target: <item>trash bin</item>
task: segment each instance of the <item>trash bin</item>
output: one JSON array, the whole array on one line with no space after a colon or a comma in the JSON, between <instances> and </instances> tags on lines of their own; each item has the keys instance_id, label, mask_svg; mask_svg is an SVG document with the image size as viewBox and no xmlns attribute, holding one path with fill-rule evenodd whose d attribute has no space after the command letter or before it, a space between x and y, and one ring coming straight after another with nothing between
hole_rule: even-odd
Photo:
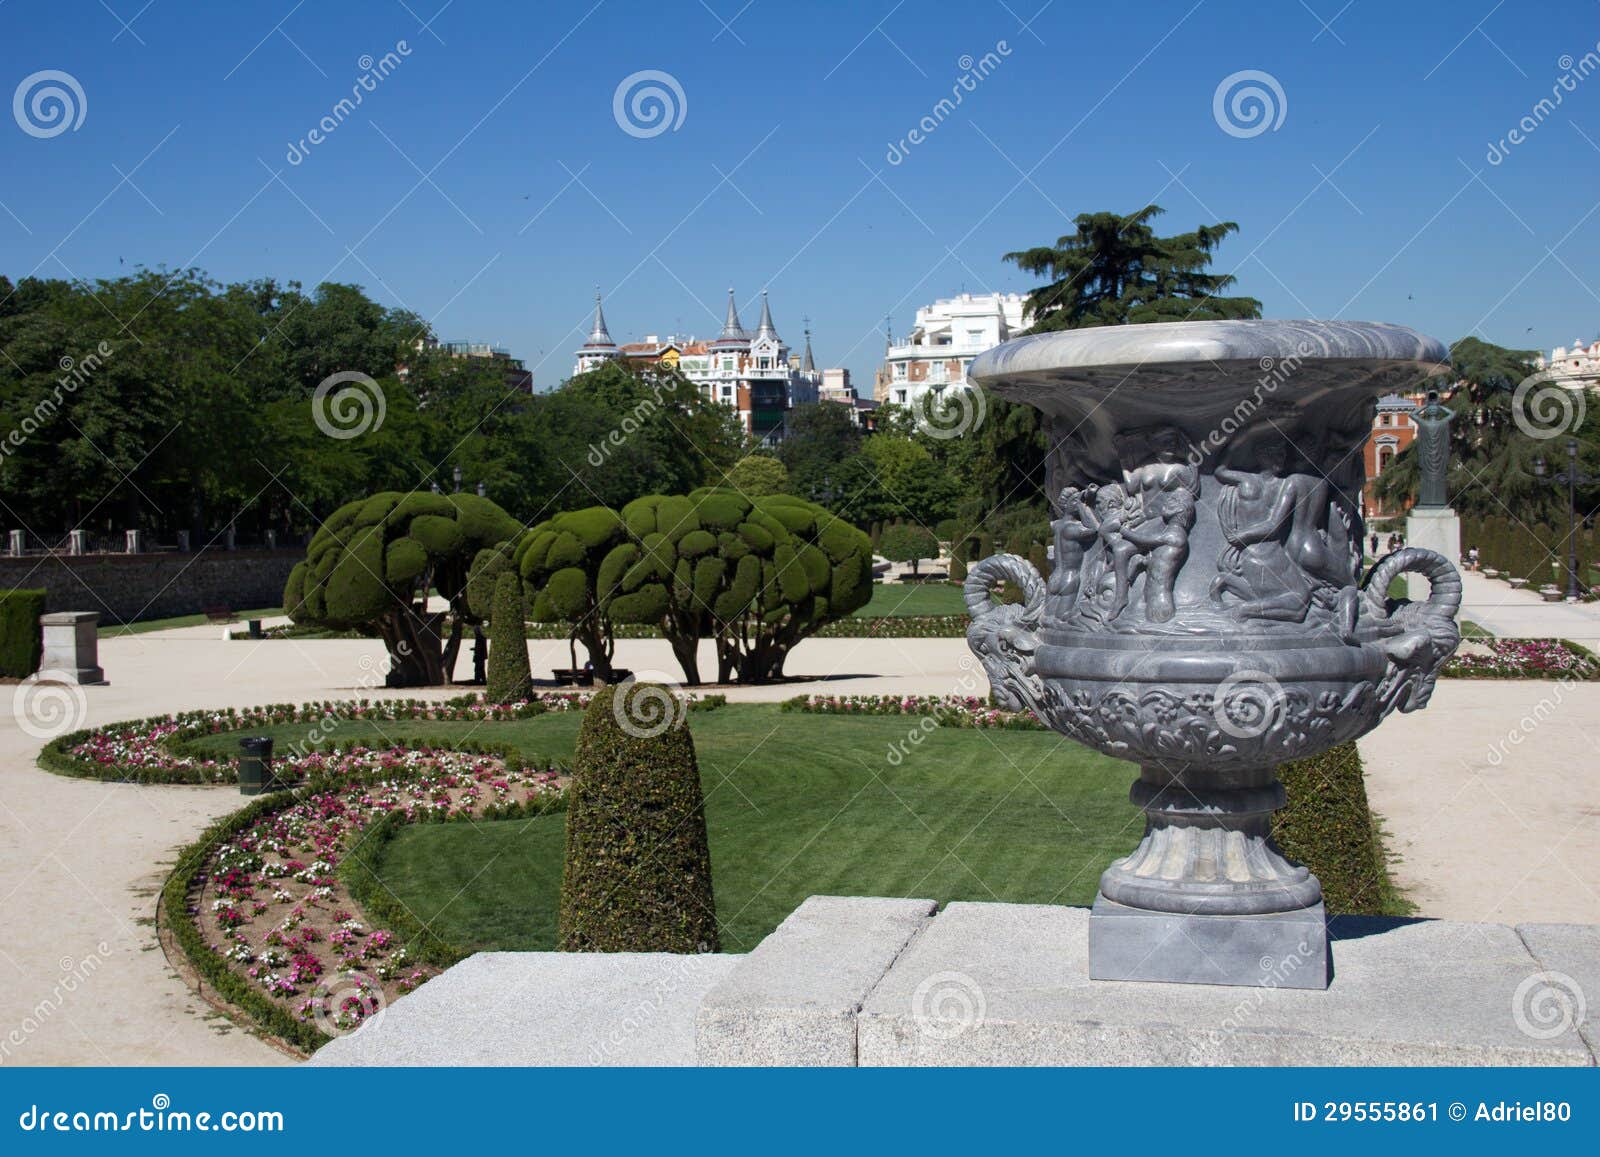
<instances>
[{"instance_id":1,"label":"trash bin","mask_svg":"<svg viewBox=\"0 0 1600 1157\"><path fill-rule=\"evenodd\" d=\"M238 781L241 794L256 795L273 787L271 767L271 762L274 740L270 737L247 737L240 740L241 755L238 760Z\"/></svg>"},{"instance_id":2,"label":"trash bin","mask_svg":"<svg viewBox=\"0 0 1600 1157\"><path fill-rule=\"evenodd\" d=\"M263 620L257 619L251 619L247 621L248 638L253 639L259 639L263 637L261 624Z\"/></svg>"}]
</instances>

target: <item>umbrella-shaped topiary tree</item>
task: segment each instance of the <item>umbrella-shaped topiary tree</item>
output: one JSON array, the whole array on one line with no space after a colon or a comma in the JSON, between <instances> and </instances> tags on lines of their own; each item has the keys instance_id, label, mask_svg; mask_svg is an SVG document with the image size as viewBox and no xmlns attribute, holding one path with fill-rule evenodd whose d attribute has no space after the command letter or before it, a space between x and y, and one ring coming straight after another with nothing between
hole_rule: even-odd
<instances>
[{"instance_id":1,"label":"umbrella-shaped topiary tree","mask_svg":"<svg viewBox=\"0 0 1600 1157\"><path fill-rule=\"evenodd\" d=\"M386 684L393 687L436 685L449 682L464 625L482 621L467 605L466 588L471 564L479 552L514 535L519 524L493 502L475 495L383 492L338 508L323 524L308 546L306 559L292 570L284 592L285 609L294 620L341 629L372 629L384 639L391 659ZM436 593L450 605L446 612L428 609L429 592ZM447 637L444 629L447 617L452 621Z\"/></svg>"},{"instance_id":2,"label":"umbrella-shaped topiary tree","mask_svg":"<svg viewBox=\"0 0 1600 1157\"><path fill-rule=\"evenodd\" d=\"M576 664L576 643L583 643L597 679L611 682L614 641L609 603L624 568L628 536L616 511L599 506L559 514L525 532L510 548L510 562L521 579L530 602L530 617L537 622L562 622L570 624L574 668ZM484 559L485 568L495 566L492 559Z\"/></svg>"},{"instance_id":3,"label":"umbrella-shaped topiary tree","mask_svg":"<svg viewBox=\"0 0 1600 1157\"><path fill-rule=\"evenodd\" d=\"M776 495L752 499L732 489L706 488L684 496L650 496L633 501L620 512L628 542L615 553L616 587L608 587L610 617L617 622L657 624L671 642L689 683L700 681L695 650L701 638L716 639L719 681L766 682L781 677L788 652L799 641L825 624L864 606L871 598L871 543L865 534L821 507L794 496Z\"/></svg>"}]
</instances>

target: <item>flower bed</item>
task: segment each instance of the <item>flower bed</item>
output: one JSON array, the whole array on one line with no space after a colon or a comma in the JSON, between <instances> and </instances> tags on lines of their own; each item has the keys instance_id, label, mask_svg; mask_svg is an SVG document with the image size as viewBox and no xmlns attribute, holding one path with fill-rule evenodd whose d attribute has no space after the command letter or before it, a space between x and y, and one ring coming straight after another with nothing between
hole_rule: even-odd
<instances>
[{"instance_id":1,"label":"flower bed","mask_svg":"<svg viewBox=\"0 0 1600 1157\"><path fill-rule=\"evenodd\" d=\"M965 638L971 619L965 614L917 616L849 617L829 623L816 632L815 638Z\"/></svg>"},{"instance_id":2,"label":"flower bed","mask_svg":"<svg viewBox=\"0 0 1600 1157\"><path fill-rule=\"evenodd\" d=\"M383 1008L389 1000L415 988L458 954L412 925L400 930L372 927L340 868L374 824L515 817L559 809L563 782L555 769L512 768L491 757L423 749L354 749L329 761L319 779L293 793L266 797L218 823L183 854L163 893L163 912L176 940L204 980L269 1032L308 1052Z\"/></svg>"},{"instance_id":3,"label":"flower bed","mask_svg":"<svg viewBox=\"0 0 1600 1157\"><path fill-rule=\"evenodd\" d=\"M587 692L542 692L530 699L508 704L490 704L475 695L442 702L411 699L355 700L190 712L123 723L68 734L48 743L39 756L40 765L59 774L120 782L210 784L236 781L236 760L186 752L183 745L202 736L284 724L307 724L307 740L275 755L272 768L280 782L301 782L327 774L329 756L339 747L323 738L320 730L344 721L410 722L423 721L485 722L523 719L553 711L582 711L593 696ZM450 745L456 751L493 751L514 761L515 753L482 744ZM691 698L691 708L709 709L726 703L725 696Z\"/></svg>"},{"instance_id":4,"label":"flower bed","mask_svg":"<svg viewBox=\"0 0 1600 1157\"><path fill-rule=\"evenodd\" d=\"M815 714L858 715L937 716L943 725L961 728L979 728L1045 730L1044 726L1031 713L1006 711L996 707L988 698L969 696L951 696L805 695L786 700L781 705L781 710Z\"/></svg>"},{"instance_id":5,"label":"flower bed","mask_svg":"<svg viewBox=\"0 0 1600 1157\"><path fill-rule=\"evenodd\" d=\"M1509 679L1575 679L1586 680L1600 678L1600 667L1594 654L1578 644L1558 639L1515 639L1496 638L1472 641L1465 653L1459 651L1447 663L1442 673L1445 677ZM1482 653L1478 648L1486 648L1489 654Z\"/></svg>"}]
</instances>

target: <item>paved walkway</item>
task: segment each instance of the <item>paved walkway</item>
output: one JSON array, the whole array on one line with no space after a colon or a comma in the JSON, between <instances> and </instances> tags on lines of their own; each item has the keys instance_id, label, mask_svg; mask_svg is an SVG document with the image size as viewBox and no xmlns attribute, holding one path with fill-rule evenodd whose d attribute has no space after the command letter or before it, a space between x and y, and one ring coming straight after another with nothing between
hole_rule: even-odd
<instances>
[{"instance_id":1,"label":"paved walkway","mask_svg":"<svg viewBox=\"0 0 1600 1157\"><path fill-rule=\"evenodd\" d=\"M40 741L21 730L11 712L0 712L0 1041L0 1063L228 1064L281 1062L280 1054L210 1012L168 968L151 929L157 891L177 849L241 801L233 789L113 785L55 777L34 766ZM1364 743L1373 800L1403 858L1400 876L1426 915L1507 922L1550 920L1600 922L1600 797L1596 735L1600 690L1596 685L1565 688L1566 698L1539 712L1538 734L1497 767L1486 754L1559 685L1534 683L1446 683L1425 713L1394 718ZM373 686L383 650L375 640L224 641L219 627L206 626L105 639L100 652L111 686L85 689L86 726L180 710L385 694ZM806 641L790 657L790 672L818 678L809 685L733 689L733 700L776 700L814 688L837 694L985 694L985 679L959 639L826 639ZM677 677L669 646L656 640L623 640L616 659L637 671ZM533 643L534 671L567 664L565 642Z\"/></svg>"},{"instance_id":2,"label":"paved walkway","mask_svg":"<svg viewBox=\"0 0 1600 1157\"><path fill-rule=\"evenodd\" d=\"M1488 579L1475 572L1463 572L1463 602L1461 616L1502 637L1563 637L1593 647L1600 643L1600 603L1545 602L1537 593L1514 589L1503 581Z\"/></svg>"}]
</instances>

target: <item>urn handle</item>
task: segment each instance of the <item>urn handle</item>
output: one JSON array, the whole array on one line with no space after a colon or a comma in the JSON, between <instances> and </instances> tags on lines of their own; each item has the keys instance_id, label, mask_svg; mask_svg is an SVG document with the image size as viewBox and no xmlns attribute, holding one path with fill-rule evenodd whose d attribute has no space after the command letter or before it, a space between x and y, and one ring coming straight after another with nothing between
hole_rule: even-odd
<instances>
[{"instance_id":1,"label":"urn handle","mask_svg":"<svg viewBox=\"0 0 1600 1157\"><path fill-rule=\"evenodd\" d=\"M1367 619L1375 624L1390 664L1376 692L1384 715L1397 708L1405 713L1425 707L1429 699L1440 671L1461 640L1456 615L1462 602L1462 582L1456 567L1442 555L1426 549L1408 547L1389 554L1374 565L1362 586ZM1406 573L1419 573L1428 579L1431 587L1428 600L1390 599L1387 592L1394 578Z\"/></svg>"},{"instance_id":2,"label":"urn handle","mask_svg":"<svg viewBox=\"0 0 1600 1157\"><path fill-rule=\"evenodd\" d=\"M1040 716L1043 706L1043 684L1036 672L1035 658L1046 593L1046 584L1032 564L1017 555L1001 554L985 559L971 567L964 585L964 600L972 622L967 631L968 645L984 666L997 700L1009 710L1029 710ZM1020 588L1024 601L1019 604L995 604L991 593L1005 580Z\"/></svg>"}]
</instances>

